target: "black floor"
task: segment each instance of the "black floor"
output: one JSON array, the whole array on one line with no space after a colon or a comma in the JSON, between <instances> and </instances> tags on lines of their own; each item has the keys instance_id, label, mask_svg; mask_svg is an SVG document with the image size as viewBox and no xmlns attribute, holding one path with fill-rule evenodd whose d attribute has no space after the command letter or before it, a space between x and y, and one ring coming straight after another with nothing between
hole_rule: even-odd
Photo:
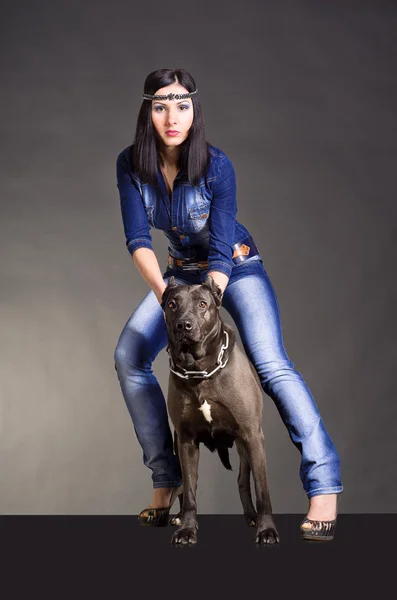
<instances>
[{"instance_id":1,"label":"black floor","mask_svg":"<svg viewBox=\"0 0 397 600\"><path fill-rule=\"evenodd\" d=\"M304 515L275 515L274 517L280 536L280 544L275 547L260 547L255 544L255 529L247 526L242 515L199 515L198 543L193 546L174 546L170 542L174 527L159 528L141 527L136 516L0 516L1 579L11 594L4 598L23 598L35 589L54 598L96 598L98 590L110 598L132 596L140 588L145 598L152 597L162 598L162 592L174 597L192 598L241 597L259 594L263 597L283 591L299 596L328 597L397 597L397 566L395 544L397 537L397 515L339 515L334 541L328 542L306 542L300 539L299 525Z\"/></svg>"}]
</instances>

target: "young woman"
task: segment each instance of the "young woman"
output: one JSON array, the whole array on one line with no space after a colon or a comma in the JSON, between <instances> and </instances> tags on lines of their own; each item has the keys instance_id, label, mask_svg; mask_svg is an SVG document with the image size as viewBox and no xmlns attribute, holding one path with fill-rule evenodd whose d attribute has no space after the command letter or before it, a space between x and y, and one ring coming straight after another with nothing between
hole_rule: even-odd
<instances>
[{"instance_id":1,"label":"young woman","mask_svg":"<svg viewBox=\"0 0 397 600\"><path fill-rule=\"evenodd\" d=\"M124 149L117 158L117 182L127 248L139 272L151 289L132 314L121 333L115 352L115 364L122 392L132 419L137 437L143 451L143 463L152 470L153 493L150 505L139 514L141 523L163 525L182 484L180 464L174 452L165 399L151 367L156 356L168 343L161 298L169 277L173 275L179 284L201 284L209 273L223 291L222 304L232 317L238 329L245 351L257 370L263 389L274 401L292 441L302 455L300 476L309 501L308 515L301 525L303 538L332 539L336 522L337 496L343 489L340 477L339 457L332 441L327 433L315 402L305 382L287 355L283 343L278 303L258 249L248 230L236 220L236 185L233 165L223 151L207 142L198 92L193 77L183 69L160 69L149 74L145 80L143 100L139 113L134 144ZM163 230L168 240L168 266L163 274L152 248L150 227Z\"/></svg>"}]
</instances>

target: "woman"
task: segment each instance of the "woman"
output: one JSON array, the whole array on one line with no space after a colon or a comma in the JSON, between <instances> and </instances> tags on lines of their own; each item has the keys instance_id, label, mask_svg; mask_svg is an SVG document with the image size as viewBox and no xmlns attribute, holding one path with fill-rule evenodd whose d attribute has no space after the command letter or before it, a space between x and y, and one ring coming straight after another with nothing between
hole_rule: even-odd
<instances>
[{"instance_id":1,"label":"woman","mask_svg":"<svg viewBox=\"0 0 397 600\"><path fill-rule=\"evenodd\" d=\"M164 316L160 305L163 292L171 275L181 284L201 284L209 273L223 291L222 304L232 317L238 329L245 351L257 370L263 389L274 401L292 441L302 455L300 476L309 501L309 511L301 526L303 538L332 539L336 522L337 496L343 489L340 477L338 454L324 426L316 404L300 373L296 371L284 348L277 299L259 251L247 229L236 220L236 186L234 168L228 157L218 148L207 143L199 98L194 80L186 70L160 69L149 74L145 81L143 100L139 113L134 144L121 152L117 159L117 179L127 248L139 272L151 289L133 313L122 331L115 352L115 365L123 394L142 450L144 464L152 470L153 493L150 505L139 514L141 523L157 525L164 524L182 483L180 465L174 453L164 396L152 370L152 364L157 355L168 344ZM163 275L152 247L150 227L163 230L168 240L168 266Z\"/></svg>"}]
</instances>

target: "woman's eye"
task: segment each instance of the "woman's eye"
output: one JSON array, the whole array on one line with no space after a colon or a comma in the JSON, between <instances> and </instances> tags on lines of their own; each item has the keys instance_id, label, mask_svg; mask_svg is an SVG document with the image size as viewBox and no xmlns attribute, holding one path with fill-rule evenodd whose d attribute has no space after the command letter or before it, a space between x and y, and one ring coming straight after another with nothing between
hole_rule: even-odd
<instances>
[{"instance_id":1,"label":"woman's eye","mask_svg":"<svg viewBox=\"0 0 397 600\"><path fill-rule=\"evenodd\" d=\"M156 112L162 112L164 108L165 111L165 107L161 105L156 105L158 106L154 106L153 109ZM179 107L182 111L182 112L186 110L187 109L189 109L189 105L180 105Z\"/></svg>"}]
</instances>

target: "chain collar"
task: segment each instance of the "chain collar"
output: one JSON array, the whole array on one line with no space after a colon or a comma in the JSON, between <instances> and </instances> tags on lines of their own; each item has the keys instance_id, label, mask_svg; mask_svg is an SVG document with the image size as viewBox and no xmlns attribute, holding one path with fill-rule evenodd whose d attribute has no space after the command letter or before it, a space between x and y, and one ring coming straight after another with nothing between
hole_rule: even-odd
<instances>
[{"instance_id":1,"label":"chain collar","mask_svg":"<svg viewBox=\"0 0 397 600\"><path fill-rule=\"evenodd\" d=\"M217 362L216 361L217 366L209 373L206 371L189 371L181 367L177 367L184 371L184 374L178 372L174 369L175 365L170 354L169 348L167 345L167 353L169 354L170 370L175 374L181 378L186 379L190 379L194 378L205 379L210 377L217 371L225 367L229 359L228 356L223 364L222 361L225 349L227 349L229 344L229 337L227 331L224 331L226 338L225 344L222 344L221 348L218 355Z\"/></svg>"}]
</instances>

